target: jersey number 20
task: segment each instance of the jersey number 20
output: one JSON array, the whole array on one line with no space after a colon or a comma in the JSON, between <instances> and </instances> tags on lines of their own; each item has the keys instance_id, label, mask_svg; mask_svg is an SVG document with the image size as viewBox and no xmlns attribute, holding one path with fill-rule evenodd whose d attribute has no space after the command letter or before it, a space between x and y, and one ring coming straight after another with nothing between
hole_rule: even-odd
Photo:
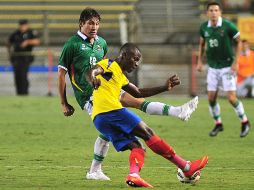
<instances>
[{"instance_id":1,"label":"jersey number 20","mask_svg":"<svg viewBox=\"0 0 254 190\"><path fill-rule=\"evenodd\" d=\"M216 47L218 47L218 40L216 39L210 39L209 41L209 45L211 48Z\"/></svg>"}]
</instances>

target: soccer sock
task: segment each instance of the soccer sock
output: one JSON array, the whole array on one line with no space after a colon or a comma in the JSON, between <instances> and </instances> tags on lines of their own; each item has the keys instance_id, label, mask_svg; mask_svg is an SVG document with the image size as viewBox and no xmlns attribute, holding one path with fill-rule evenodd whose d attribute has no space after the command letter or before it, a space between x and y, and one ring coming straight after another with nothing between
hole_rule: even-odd
<instances>
[{"instance_id":1,"label":"soccer sock","mask_svg":"<svg viewBox=\"0 0 254 190\"><path fill-rule=\"evenodd\" d=\"M210 103L209 108L210 113L213 118L214 118L215 122L215 124L221 124L222 122L220 114L221 114L220 111L220 105L218 103L214 102L215 103Z\"/></svg>"},{"instance_id":2,"label":"soccer sock","mask_svg":"<svg viewBox=\"0 0 254 190\"><path fill-rule=\"evenodd\" d=\"M245 122L249 120L248 119L245 113L243 105L241 101L237 100L236 103L232 104L236 113L241 121L241 122Z\"/></svg>"},{"instance_id":3,"label":"soccer sock","mask_svg":"<svg viewBox=\"0 0 254 190\"><path fill-rule=\"evenodd\" d=\"M96 140L94 146L94 156L90 169L89 173L92 173L96 171L101 170L101 164L104 159L105 158L109 148L109 143L107 139L104 136L100 135Z\"/></svg>"},{"instance_id":4,"label":"soccer sock","mask_svg":"<svg viewBox=\"0 0 254 190\"><path fill-rule=\"evenodd\" d=\"M134 173L139 174L140 171L144 164L145 151L141 148L136 148L132 149L130 156L129 157L129 159L130 169L129 174L133 174Z\"/></svg>"},{"instance_id":5,"label":"soccer sock","mask_svg":"<svg viewBox=\"0 0 254 190\"><path fill-rule=\"evenodd\" d=\"M172 106L159 102L153 102L147 101L145 100L142 104L140 110L151 115L169 115L177 117L180 113L181 111L181 107L176 107Z\"/></svg>"},{"instance_id":6,"label":"soccer sock","mask_svg":"<svg viewBox=\"0 0 254 190\"><path fill-rule=\"evenodd\" d=\"M145 141L147 145L151 150L157 154L161 155L162 156L167 159L180 168L185 171L186 171L190 168L187 166L189 166L188 162L175 153L174 149L168 144L158 136L154 135L149 140Z\"/></svg>"}]
</instances>

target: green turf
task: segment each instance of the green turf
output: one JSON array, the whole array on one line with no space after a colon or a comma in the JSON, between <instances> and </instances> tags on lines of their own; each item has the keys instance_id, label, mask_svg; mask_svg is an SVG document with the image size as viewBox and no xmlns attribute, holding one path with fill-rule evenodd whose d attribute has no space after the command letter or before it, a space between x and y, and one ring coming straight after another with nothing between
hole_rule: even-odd
<instances>
[{"instance_id":1,"label":"green turf","mask_svg":"<svg viewBox=\"0 0 254 190\"><path fill-rule=\"evenodd\" d=\"M83 180L92 158L93 146L97 133L89 117L80 110L74 99L70 99L71 104L75 105L76 111L74 116L68 118L64 117L57 97L0 97L0 109L0 189L106 189L121 189L127 188L123 180L128 172L128 151L121 153L117 153L112 146L104 163L104 171L112 178L110 182ZM137 111L147 124L174 147L177 153L188 159L196 159L206 154L210 157L209 163L202 173L201 179L197 185L193 186L186 184L181 184L176 177L176 169L172 164L148 150L144 167L141 173L142 177L159 189L182 189L186 190L193 189L254 189L254 130L244 139L239 138L240 130L240 123L233 110L226 100L220 99L225 131L215 138L211 138L207 135L213 126L213 122L208 112L207 99L201 99L198 109L193 115L189 122L185 123L174 118L170 117L147 116L141 112ZM254 124L254 100L242 100L250 119ZM158 101L172 102L174 106L185 102L188 98L170 99L162 97ZM154 98L150 100L158 100Z\"/></svg>"}]
</instances>

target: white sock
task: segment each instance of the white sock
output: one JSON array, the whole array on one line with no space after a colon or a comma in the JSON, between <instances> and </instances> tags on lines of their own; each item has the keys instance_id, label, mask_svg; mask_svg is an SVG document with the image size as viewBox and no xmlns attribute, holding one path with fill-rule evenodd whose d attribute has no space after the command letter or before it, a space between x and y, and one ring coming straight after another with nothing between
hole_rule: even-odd
<instances>
[{"instance_id":1,"label":"white sock","mask_svg":"<svg viewBox=\"0 0 254 190\"><path fill-rule=\"evenodd\" d=\"M176 107L172 106L159 102L154 102L144 101L141 107L141 111L142 111L151 115L170 115L176 117L180 114L181 111L181 107L180 106Z\"/></svg>"},{"instance_id":2,"label":"white sock","mask_svg":"<svg viewBox=\"0 0 254 190\"><path fill-rule=\"evenodd\" d=\"M237 102L234 106L233 104L234 108L234 109L236 113L241 121L241 122L245 122L248 121L247 117L245 113L243 105L241 101L237 101Z\"/></svg>"},{"instance_id":3,"label":"white sock","mask_svg":"<svg viewBox=\"0 0 254 190\"><path fill-rule=\"evenodd\" d=\"M90 169L89 173L92 173L98 170L101 170L101 165L103 160L106 156L109 148L109 142L100 137L98 137L95 142L94 147L94 157L92 163L90 167Z\"/></svg>"},{"instance_id":4,"label":"white sock","mask_svg":"<svg viewBox=\"0 0 254 190\"><path fill-rule=\"evenodd\" d=\"M216 124L221 123L222 123L220 114L221 114L220 110L220 106L217 102L214 106L209 106L209 111L211 115L214 119Z\"/></svg>"}]
</instances>

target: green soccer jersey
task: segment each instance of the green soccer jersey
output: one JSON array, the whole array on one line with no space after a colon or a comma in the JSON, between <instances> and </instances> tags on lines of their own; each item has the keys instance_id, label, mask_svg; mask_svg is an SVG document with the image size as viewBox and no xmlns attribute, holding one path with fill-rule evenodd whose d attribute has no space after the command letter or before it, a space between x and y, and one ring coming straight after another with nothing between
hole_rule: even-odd
<instances>
[{"instance_id":1,"label":"green soccer jersey","mask_svg":"<svg viewBox=\"0 0 254 190\"><path fill-rule=\"evenodd\" d=\"M233 44L233 39L237 38L240 34L238 30L235 25L231 22L227 20L220 17L218 20L217 25L216 27L212 27L210 21L208 21L202 24L200 28L200 36L205 40L206 46L206 54L207 62L210 67L218 69L227 67L231 66L234 60Z\"/></svg>"},{"instance_id":2,"label":"green soccer jersey","mask_svg":"<svg viewBox=\"0 0 254 190\"><path fill-rule=\"evenodd\" d=\"M85 101L87 101L92 94L93 90L92 86L86 80L85 76L88 71L99 61L103 59L107 52L107 46L106 41L98 35L93 44L91 44L84 34L78 31L78 33L70 38L65 44L62 51L59 61L58 67L65 69L68 73L74 92L77 101L83 110Z\"/></svg>"}]
</instances>

